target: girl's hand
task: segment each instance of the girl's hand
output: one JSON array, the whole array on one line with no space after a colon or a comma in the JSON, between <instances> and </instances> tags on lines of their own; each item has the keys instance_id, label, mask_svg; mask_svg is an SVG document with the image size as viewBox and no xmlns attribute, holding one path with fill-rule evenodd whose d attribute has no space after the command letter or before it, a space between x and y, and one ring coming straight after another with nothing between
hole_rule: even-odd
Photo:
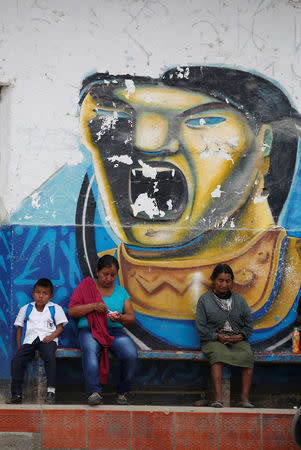
<instances>
[{"instance_id":1,"label":"girl's hand","mask_svg":"<svg viewBox=\"0 0 301 450\"><path fill-rule=\"evenodd\" d=\"M108 316L110 320L110 321L115 322L119 322L121 318L121 314L117 311L110 311L108 315Z\"/></svg>"},{"instance_id":2,"label":"girl's hand","mask_svg":"<svg viewBox=\"0 0 301 450\"><path fill-rule=\"evenodd\" d=\"M108 310L107 306L103 303L96 302L95 304L94 302L94 311L98 313L103 313L107 311Z\"/></svg>"}]
</instances>

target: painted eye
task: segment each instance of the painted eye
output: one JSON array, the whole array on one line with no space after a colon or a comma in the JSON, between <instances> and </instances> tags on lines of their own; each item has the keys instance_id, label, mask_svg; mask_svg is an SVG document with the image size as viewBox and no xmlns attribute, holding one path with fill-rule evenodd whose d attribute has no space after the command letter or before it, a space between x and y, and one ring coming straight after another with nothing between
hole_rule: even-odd
<instances>
[{"instance_id":1,"label":"painted eye","mask_svg":"<svg viewBox=\"0 0 301 450\"><path fill-rule=\"evenodd\" d=\"M186 123L189 128L199 128L209 126L216 125L225 121L226 119L227 118L219 117L214 117L208 116L210 117L200 117L187 120Z\"/></svg>"},{"instance_id":2,"label":"painted eye","mask_svg":"<svg viewBox=\"0 0 301 450\"><path fill-rule=\"evenodd\" d=\"M131 115L121 111L113 110L106 110L97 108L93 110L98 116L103 117L110 117L118 119L132 119L132 117Z\"/></svg>"}]
</instances>

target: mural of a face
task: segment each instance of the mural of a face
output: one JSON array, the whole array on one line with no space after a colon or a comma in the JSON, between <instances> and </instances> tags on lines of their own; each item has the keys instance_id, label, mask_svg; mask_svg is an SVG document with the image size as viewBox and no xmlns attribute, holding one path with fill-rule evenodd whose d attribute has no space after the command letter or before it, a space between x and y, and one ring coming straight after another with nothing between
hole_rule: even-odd
<instances>
[{"instance_id":1,"label":"mural of a face","mask_svg":"<svg viewBox=\"0 0 301 450\"><path fill-rule=\"evenodd\" d=\"M80 141L91 152L97 187L93 187L91 214L86 222L93 225L95 206L99 207L100 221L94 232L82 222L84 231L78 232L79 256L84 251L82 267L85 274L85 261L102 251L101 232L103 225L114 233L120 267L120 280L131 296L138 323L142 328L142 340L148 331L152 338L179 347L198 348L199 342L194 323L195 309L199 296L210 288L210 275L215 264L222 262L230 264L235 274L234 289L245 297L252 311L254 322L253 342L267 341L292 323L299 294L301 269L298 240L287 236L286 230L276 225L290 188L296 160L297 140L295 121L299 117L282 91L271 82L251 73L225 68L195 66L172 69L158 79L100 74L90 77L83 84L80 102ZM94 181L88 177L78 204L78 217L83 217Z\"/></svg>"},{"instance_id":2,"label":"mural of a face","mask_svg":"<svg viewBox=\"0 0 301 450\"><path fill-rule=\"evenodd\" d=\"M153 247L181 245L191 241L205 232L226 222L235 226L246 225L246 215L235 217L236 212L245 204L260 194L267 165L271 135L269 128L263 125L256 135L243 115L232 107L208 95L166 86L137 85L132 89L113 85L96 87L85 98L81 107L81 140L92 152L95 172L108 222L119 239L128 244ZM272 224L272 217L268 216L261 219ZM249 221L248 226L254 229L254 222ZM248 209L248 218L252 215Z\"/></svg>"}]
</instances>

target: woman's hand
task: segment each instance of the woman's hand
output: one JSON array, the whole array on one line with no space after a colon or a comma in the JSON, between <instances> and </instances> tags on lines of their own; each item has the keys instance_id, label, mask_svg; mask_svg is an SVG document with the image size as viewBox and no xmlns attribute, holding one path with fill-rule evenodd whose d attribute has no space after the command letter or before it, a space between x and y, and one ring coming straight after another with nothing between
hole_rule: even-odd
<instances>
[{"instance_id":1,"label":"woman's hand","mask_svg":"<svg viewBox=\"0 0 301 450\"><path fill-rule=\"evenodd\" d=\"M108 315L109 318L111 322L120 322L121 316L121 314L117 311L113 311L115 312L110 312Z\"/></svg>"},{"instance_id":2,"label":"woman's hand","mask_svg":"<svg viewBox=\"0 0 301 450\"><path fill-rule=\"evenodd\" d=\"M218 335L218 340L223 344L227 345L231 345L232 343L230 339L228 339L232 337L226 334L220 333Z\"/></svg>"},{"instance_id":3,"label":"woman's hand","mask_svg":"<svg viewBox=\"0 0 301 450\"><path fill-rule=\"evenodd\" d=\"M103 303L101 303L97 302L93 304L94 308L93 306L93 311L97 312L98 313L103 313L107 311L108 310L107 306Z\"/></svg>"},{"instance_id":4,"label":"woman's hand","mask_svg":"<svg viewBox=\"0 0 301 450\"><path fill-rule=\"evenodd\" d=\"M220 333L218 335L218 340L222 343L226 345L231 345L237 342L243 341L244 337L241 333L234 335L228 335Z\"/></svg>"}]
</instances>

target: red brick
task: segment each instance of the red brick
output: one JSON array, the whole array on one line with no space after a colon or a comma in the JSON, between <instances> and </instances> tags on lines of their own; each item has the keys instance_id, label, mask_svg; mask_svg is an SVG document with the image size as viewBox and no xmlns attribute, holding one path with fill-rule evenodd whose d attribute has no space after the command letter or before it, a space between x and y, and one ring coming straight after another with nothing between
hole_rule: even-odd
<instances>
[{"instance_id":1,"label":"red brick","mask_svg":"<svg viewBox=\"0 0 301 450\"><path fill-rule=\"evenodd\" d=\"M141 411L133 411L132 428L132 450L139 450L143 449L152 450L156 450L160 449L169 450L173 450L173 413Z\"/></svg>"},{"instance_id":2,"label":"red brick","mask_svg":"<svg viewBox=\"0 0 301 450\"><path fill-rule=\"evenodd\" d=\"M246 450L252 449L257 450L261 448L260 416L259 413L221 413L219 415L219 450L229 450L242 449Z\"/></svg>"},{"instance_id":3,"label":"red brick","mask_svg":"<svg viewBox=\"0 0 301 450\"><path fill-rule=\"evenodd\" d=\"M6 431L11 432L40 432L40 422L41 412L36 410L29 410L21 409L23 410L7 409L0 409L0 431L2 432Z\"/></svg>"},{"instance_id":4,"label":"red brick","mask_svg":"<svg viewBox=\"0 0 301 450\"><path fill-rule=\"evenodd\" d=\"M103 448L108 449L116 449L121 450L130 448L130 411L88 411L88 449L95 449Z\"/></svg>"},{"instance_id":5,"label":"red brick","mask_svg":"<svg viewBox=\"0 0 301 450\"><path fill-rule=\"evenodd\" d=\"M43 448L49 448L53 449L60 448L66 448L70 449L75 448L86 448L86 410L44 410L43 417Z\"/></svg>"},{"instance_id":6,"label":"red brick","mask_svg":"<svg viewBox=\"0 0 301 450\"><path fill-rule=\"evenodd\" d=\"M294 450L298 448L294 441L291 431L292 429L292 422L295 415L277 414L269 414L267 413L262 415L262 435L263 450L281 449L290 450Z\"/></svg>"},{"instance_id":7,"label":"red brick","mask_svg":"<svg viewBox=\"0 0 301 450\"><path fill-rule=\"evenodd\" d=\"M217 415L215 412L211 413L187 412L176 412L175 433L175 450L186 450L190 449L197 450L205 450L217 449Z\"/></svg>"}]
</instances>

